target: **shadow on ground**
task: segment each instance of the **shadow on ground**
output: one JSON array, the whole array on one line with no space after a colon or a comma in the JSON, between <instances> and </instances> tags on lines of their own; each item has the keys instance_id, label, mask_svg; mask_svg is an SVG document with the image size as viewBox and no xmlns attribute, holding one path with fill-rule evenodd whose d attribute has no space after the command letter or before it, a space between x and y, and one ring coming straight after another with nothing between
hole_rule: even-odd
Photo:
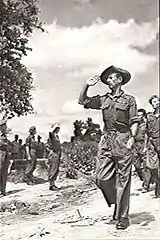
<instances>
[{"instance_id":1,"label":"shadow on ground","mask_svg":"<svg viewBox=\"0 0 160 240\"><path fill-rule=\"evenodd\" d=\"M12 190L7 192L7 195L9 195L17 193L21 191L25 190L27 189L15 189L17 190Z\"/></svg>"},{"instance_id":2,"label":"shadow on ground","mask_svg":"<svg viewBox=\"0 0 160 240\"><path fill-rule=\"evenodd\" d=\"M141 212L139 213L135 213L130 215L130 220L131 224L138 224L145 223L142 225L147 226L150 222L155 221L155 217L149 213L147 212Z\"/></svg>"},{"instance_id":3,"label":"shadow on ground","mask_svg":"<svg viewBox=\"0 0 160 240\"><path fill-rule=\"evenodd\" d=\"M48 182L48 180L43 180L45 179L36 177L34 180L35 185L38 184L42 184Z\"/></svg>"},{"instance_id":4,"label":"shadow on ground","mask_svg":"<svg viewBox=\"0 0 160 240\"><path fill-rule=\"evenodd\" d=\"M65 186L61 186L60 189L60 190L64 190L70 188L74 188L74 185L69 185Z\"/></svg>"}]
</instances>

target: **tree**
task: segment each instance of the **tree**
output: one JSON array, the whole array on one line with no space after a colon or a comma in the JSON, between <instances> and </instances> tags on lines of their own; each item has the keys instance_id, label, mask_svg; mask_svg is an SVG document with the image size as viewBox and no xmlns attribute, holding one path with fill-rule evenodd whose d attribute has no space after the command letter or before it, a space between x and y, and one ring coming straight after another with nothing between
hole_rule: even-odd
<instances>
[{"instance_id":1,"label":"tree","mask_svg":"<svg viewBox=\"0 0 160 240\"><path fill-rule=\"evenodd\" d=\"M28 45L29 38L35 29L41 29L43 32L42 24L39 20L38 16L39 12L37 5L37 0L0 0L0 112L3 113L6 117L11 118L16 115L18 116L25 115L34 111L31 102L32 97L31 92L33 88L33 80L32 75L25 66L21 62L23 56L27 55L28 51L32 50Z\"/></svg>"}]
</instances>

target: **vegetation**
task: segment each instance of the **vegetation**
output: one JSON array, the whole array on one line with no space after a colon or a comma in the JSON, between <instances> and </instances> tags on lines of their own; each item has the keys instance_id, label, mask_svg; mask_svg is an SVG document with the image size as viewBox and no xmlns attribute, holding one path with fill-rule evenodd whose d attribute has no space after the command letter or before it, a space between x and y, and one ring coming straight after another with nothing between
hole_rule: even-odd
<instances>
[{"instance_id":1,"label":"vegetation","mask_svg":"<svg viewBox=\"0 0 160 240\"><path fill-rule=\"evenodd\" d=\"M32 34L35 29L42 29L42 24L39 20L38 16L39 12L37 5L37 0L0 0L0 112L4 114L5 117L11 118L16 115L18 116L25 115L34 111L31 102L32 97L31 92L33 88L33 80L31 72L23 65L21 61L23 57L27 55L28 51L32 50L28 45L29 38Z\"/></svg>"}]
</instances>

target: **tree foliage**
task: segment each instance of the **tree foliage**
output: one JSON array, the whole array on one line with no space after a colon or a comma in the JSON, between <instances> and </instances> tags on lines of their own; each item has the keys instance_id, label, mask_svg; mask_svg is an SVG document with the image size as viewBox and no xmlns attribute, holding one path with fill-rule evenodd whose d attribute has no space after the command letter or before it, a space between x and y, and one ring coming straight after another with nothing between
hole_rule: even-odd
<instances>
[{"instance_id":1,"label":"tree foliage","mask_svg":"<svg viewBox=\"0 0 160 240\"><path fill-rule=\"evenodd\" d=\"M39 20L38 16L39 12L37 5L37 0L0 0L0 112L2 112L9 118L16 116L26 115L28 113L33 112L33 108L31 102L32 97L31 95L31 91L33 88L33 80L32 75L25 66L21 62L23 56L27 55L28 51L32 50L28 45L29 38L33 32L35 28L42 29L42 24Z\"/></svg>"}]
</instances>

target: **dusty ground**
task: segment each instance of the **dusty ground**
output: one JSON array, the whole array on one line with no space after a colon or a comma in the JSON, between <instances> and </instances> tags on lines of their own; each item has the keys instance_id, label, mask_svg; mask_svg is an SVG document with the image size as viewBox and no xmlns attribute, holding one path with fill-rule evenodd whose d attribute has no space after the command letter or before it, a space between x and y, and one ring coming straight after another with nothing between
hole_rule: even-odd
<instances>
[{"instance_id":1,"label":"dusty ground","mask_svg":"<svg viewBox=\"0 0 160 240\"><path fill-rule=\"evenodd\" d=\"M48 183L44 183L32 186L29 186L24 183L18 183L8 182L7 187L8 195L0 199L1 219L0 239L5 240L16 240L20 239L27 240L33 240L37 239L48 240L88 240L131 239L160 239L160 203L159 199L154 198L154 192L153 190L147 193L141 193L141 182L133 175L132 182L131 207L130 210L130 225L127 230L121 231L116 230L114 225L109 224L109 220L111 219L113 209L108 207L99 190L92 184L82 178L78 180L64 179L60 179L57 184L63 188L58 192L52 192L48 190Z\"/></svg>"}]
</instances>

